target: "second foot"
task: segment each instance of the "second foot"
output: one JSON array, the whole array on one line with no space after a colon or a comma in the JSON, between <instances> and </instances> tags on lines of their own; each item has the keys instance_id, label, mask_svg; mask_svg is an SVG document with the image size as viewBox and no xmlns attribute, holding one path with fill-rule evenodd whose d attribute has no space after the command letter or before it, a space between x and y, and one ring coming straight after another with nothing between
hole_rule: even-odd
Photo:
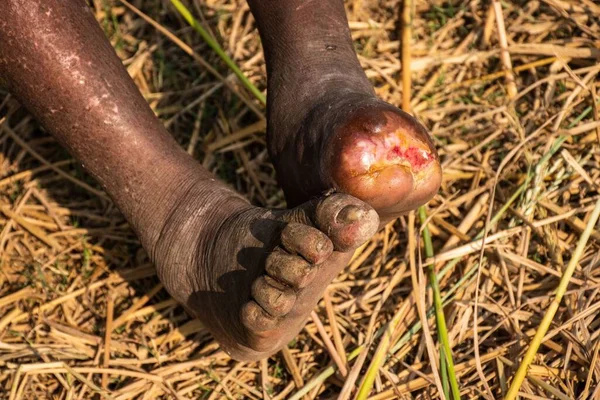
<instances>
[{"instance_id":1,"label":"second foot","mask_svg":"<svg viewBox=\"0 0 600 400\"><path fill-rule=\"evenodd\" d=\"M436 151L425 128L410 115L376 97L371 83L366 76L358 59L342 0L285 0L271 2L248 0L257 23L264 49L267 67L268 89L268 116L267 143L270 155L276 170L279 183L285 193L289 206L295 206L332 189L357 197L374 207L384 223L425 203L435 195L441 183L441 170Z\"/></svg>"},{"instance_id":2,"label":"second foot","mask_svg":"<svg viewBox=\"0 0 600 400\"><path fill-rule=\"evenodd\" d=\"M163 239L155 251L154 256L161 279L171 294L206 325L225 351L235 359L249 361L267 357L283 347L296 336L328 285L347 263L356 248L371 238L380 225L378 215L370 206L349 195L336 194L300 205L293 210L275 211L254 207L236 198L223 199L217 208L199 218L193 202L178 209L170 223L163 231ZM188 199L198 198L191 193Z\"/></svg>"}]
</instances>

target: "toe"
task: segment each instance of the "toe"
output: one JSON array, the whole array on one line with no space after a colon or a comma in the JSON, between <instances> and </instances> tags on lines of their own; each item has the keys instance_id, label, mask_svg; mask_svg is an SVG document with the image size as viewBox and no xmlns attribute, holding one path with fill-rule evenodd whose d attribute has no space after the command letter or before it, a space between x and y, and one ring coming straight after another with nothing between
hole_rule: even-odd
<instances>
[{"instance_id":1,"label":"toe","mask_svg":"<svg viewBox=\"0 0 600 400\"><path fill-rule=\"evenodd\" d=\"M320 264L330 256L333 250L333 244L325 234L317 229L303 224L291 222L285 227L281 235L281 242L284 248L290 253L299 255L312 264Z\"/></svg>"},{"instance_id":2,"label":"toe","mask_svg":"<svg viewBox=\"0 0 600 400\"><path fill-rule=\"evenodd\" d=\"M293 288L299 289L307 286L315 277L318 268L314 267L301 257L290 254L281 249L277 249L268 256L266 263L266 271L270 277Z\"/></svg>"},{"instance_id":3,"label":"toe","mask_svg":"<svg viewBox=\"0 0 600 400\"><path fill-rule=\"evenodd\" d=\"M265 332L275 329L277 327L278 319L270 315L256 302L251 300L242 307L240 316L242 324L248 329L254 333Z\"/></svg>"},{"instance_id":4,"label":"toe","mask_svg":"<svg viewBox=\"0 0 600 400\"><path fill-rule=\"evenodd\" d=\"M252 296L257 303L270 315L276 317L281 317L287 314L292 308L295 302L296 298L295 294L293 290L275 281L274 279L267 276L260 276L254 283L252 287Z\"/></svg>"},{"instance_id":5,"label":"toe","mask_svg":"<svg viewBox=\"0 0 600 400\"><path fill-rule=\"evenodd\" d=\"M343 194L335 194L327 197L317 205L315 212L315 223L331 240L334 246L335 250L343 252L351 251L364 243L368 240L377 232L379 225L379 218L377 212L370 206L354 197Z\"/></svg>"}]
</instances>

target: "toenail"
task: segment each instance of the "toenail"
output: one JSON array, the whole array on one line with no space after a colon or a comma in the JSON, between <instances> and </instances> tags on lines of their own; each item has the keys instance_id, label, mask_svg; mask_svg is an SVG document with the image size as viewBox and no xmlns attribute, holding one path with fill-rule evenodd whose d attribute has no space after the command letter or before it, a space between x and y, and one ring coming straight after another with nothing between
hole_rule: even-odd
<instances>
[{"instance_id":1,"label":"toenail","mask_svg":"<svg viewBox=\"0 0 600 400\"><path fill-rule=\"evenodd\" d=\"M260 332L264 332L275 328L279 319L270 317L256 302L250 301L243 306L241 312L242 320L247 328L253 331Z\"/></svg>"},{"instance_id":2,"label":"toenail","mask_svg":"<svg viewBox=\"0 0 600 400\"><path fill-rule=\"evenodd\" d=\"M364 211L357 207L353 205L348 205L341 210L338 214L336 218L337 222L346 223L352 223L357 221L364 216Z\"/></svg>"},{"instance_id":3,"label":"toenail","mask_svg":"<svg viewBox=\"0 0 600 400\"><path fill-rule=\"evenodd\" d=\"M288 286L265 274L264 279L266 283L282 292L285 291L288 287Z\"/></svg>"},{"instance_id":4,"label":"toenail","mask_svg":"<svg viewBox=\"0 0 600 400\"><path fill-rule=\"evenodd\" d=\"M274 252L267 258L266 267L266 271L270 278L282 285L286 285L295 289L301 289L308 285L314 278L317 272L318 268L314 268L305 260L297 256L294 256L280 252Z\"/></svg>"},{"instance_id":5,"label":"toenail","mask_svg":"<svg viewBox=\"0 0 600 400\"><path fill-rule=\"evenodd\" d=\"M321 251L325 246L325 242L322 240L318 240L315 246L317 253L320 253Z\"/></svg>"}]
</instances>

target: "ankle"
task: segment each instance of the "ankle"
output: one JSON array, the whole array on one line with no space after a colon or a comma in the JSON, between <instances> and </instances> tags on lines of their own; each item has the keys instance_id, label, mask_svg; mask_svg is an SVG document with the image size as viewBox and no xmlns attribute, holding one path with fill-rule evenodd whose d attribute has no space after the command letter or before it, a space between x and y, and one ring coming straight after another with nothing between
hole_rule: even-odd
<instances>
[{"instance_id":1,"label":"ankle","mask_svg":"<svg viewBox=\"0 0 600 400\"><path fill-rule=\"evenodd\" d=\"M353 80L337 75L331 75L313 84L304 85L304 89L299 89L297 95L282 94L274 91L269 99L269 115L267 144L272 155L276 155L283 152L284 147L291 141L296 145L313 146L321 142L324 134L330 130L350 109L372 101L380 101L375 96L371 85L354 85Z\"/></svg>"},{"instance_id":2,"label":"ankle","mask_svg":"<svg viewBox=\"0 0 600 400\"><path fill-rule=\"evenodd\" d=\"M270 109L267 144L270 156L278 175L278 180L286 196L288 206L295 207L312 197L323 193L332 187L333 182L325 167L330 140L338 125L342 124L356 109L383 102L374 95L370 86L368 91L348 86L343 82L332 80L333 88L325 89L311 98L311 104L294 105L304 111L297 113L291 113L279 103L279 107ZM290 168L290 162L296 165L307 166L302 168Z\"/></svg>"}]
</instances>

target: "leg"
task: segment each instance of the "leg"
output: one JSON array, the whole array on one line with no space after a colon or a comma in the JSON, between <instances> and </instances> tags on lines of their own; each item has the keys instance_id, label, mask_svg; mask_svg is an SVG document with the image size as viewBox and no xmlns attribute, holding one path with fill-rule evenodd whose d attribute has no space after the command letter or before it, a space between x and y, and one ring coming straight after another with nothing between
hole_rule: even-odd
<instances>
[{"instance_id":1,"label":"leg","mask_svg":"<svg viewBox=\"0 0 600 400\"><path fill-rule=\"evenodd\" d=\"M268 144L270 153L289 204L296 205L331 188L351 194L367 202L378 211L383 221L387 221L428 201L436 193L441 181L441 171L435 150L426 131L414 118L377 98L359 63L355 53L342 0L248 0L257 22L264 48L268 77Z\"/></svg>"},{"instance_id":2,"label":"leg","mask_svg":"<svg viewBox=\"0 0 600 400\"><path fill-rule=\"evenodd\" d=\"M327 285L346 263L355 248L375 233L379 222L376 212L363 202L346 195L336 195L305 203L291 210L275 211L254 207L204 169L180 148L156 118L135 86L97 24L88 6L81 0L9 0L3 3L3 14L0 20L0 76L2 82L60 143L66 147L101 184L128 220L157 268L158 275L171 295L204 322L224 348L236 358L246 360L262 358L279 349L298 332Z\"/></svg>"}]
</instances>

